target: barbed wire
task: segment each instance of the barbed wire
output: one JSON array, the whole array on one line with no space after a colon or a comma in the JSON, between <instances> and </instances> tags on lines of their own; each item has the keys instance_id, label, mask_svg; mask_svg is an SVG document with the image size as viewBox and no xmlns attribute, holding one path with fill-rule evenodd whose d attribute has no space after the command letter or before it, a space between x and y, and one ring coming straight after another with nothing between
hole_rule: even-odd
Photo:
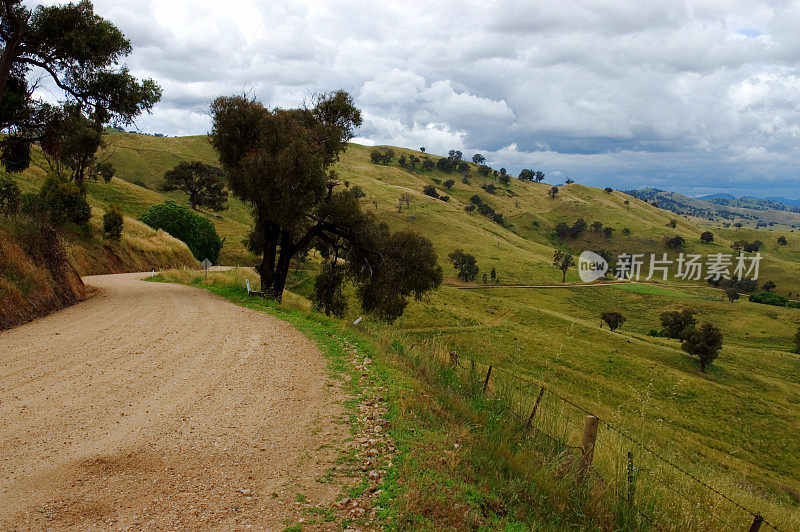
<instances>
[{"instance_id":1,"label":"barbed wire","mask_svg":"<svg viewBox=\"0 0 800 532\"><path fill-rule=\"evenodd\" d=\"M462 357L471 361L473 367L477 364L490 368L494 371L512 378L540 388L581 412L587 415L595 417L601 425L638 446L656 458L660 460L679 472L750 515L754 518L760 517L763 524L779 532L782 531L758 513L745 506L676 464L671 459L667 458L632 436L610 424L589 410L547 387L542 383L519 375L497 366L478 361L470 357ZM568 447L582 450L581 447L569 446L566 442L562 442L546 433L539 431L546 436ZM454 361L460 367L465 369L458 360L462 356L456 353ZM522 393L527 394L531 390L524 390L512 384L515 389ZM709 512L714 517L729 527L733 528L719 517ZM655 479L663 485L667 486L654 475L648 477ZM686 497L679 493L686 500L690 502Z\"/></svg>"}]
</instances>

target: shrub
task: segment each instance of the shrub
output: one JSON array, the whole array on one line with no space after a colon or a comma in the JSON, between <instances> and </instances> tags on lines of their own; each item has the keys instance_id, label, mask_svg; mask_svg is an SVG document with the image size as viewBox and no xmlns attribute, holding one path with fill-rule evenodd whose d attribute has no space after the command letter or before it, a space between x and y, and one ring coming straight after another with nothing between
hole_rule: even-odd
<instances>
[{"instance_id":1,"label":"shrub","mask_svg":"<svg viewBox=\"0 0 800 532\"><path fill-rule=\"evenodd\" d=\"M785 236L779 236L777 240L777 244L780 245L787 245L787 240Z\"/></svg>"},{"instance_id":2,"label":"shrub","mask_svg":"<svg viewBox=\"0 0 800 532\"><path fill-rule=\"evenodd\" d=\"M105 211L103 217L103 232L105 237L111 240L119 241L121 237L124 225L124 220L121 208L118 204L111 204Z\"/></svg>"},{"instance_id":3,"label":"shrub","mask_svg":"<svg viewBox=\"0 0 800 532\"><path fill-rule=\"evenodd\" d=\"M481 188L483 188L486 192L491 194L495 194L495 187L493 183L489 183L482 186Z\"/></svg>"},{"instance_id":4,"label":"shrub","mask_svg":"<svg viewBox=\"0 0 800 532\"><path fill-rule=\"evenodd\" d=\"M672 237L664 237L662 240L663 243L669 247L676 248L682 247L685 243L685 239L679 235L676 235Z\"/></svg>"},{"instance_id":5,"label":"shrub","mask_svg":"<svg viewBox=\"0 0 800 532\"><path fill-rule=\"evenodd\" d=\"M465 206L465 211L469 213L473 212L475 209L476 208L474 204L471 203Z\"/></svg>"},{"instance_id":6,"label":"shrub","mask_svg":"<svg viewBox=\"0 0 800 532\"><path fill-rule=\"evenodd\" d=\"M16 214L19 210L21 199L21 192L15 180L10 175L6 174L4 175L0 175L0 213L5 214Z\"/></svg>"},{"instance_id":7,"label":"shrub","mask_svg":"<svg viewBox=\"0 0 800 532\"><path fill-rule=\"evenodd\" d=\"M630 236L631 232L629 228L625 227L627 228L623 228L622 231L621 231L624 236Z\"/></svg>"},{"instance_id":8,"label":"shrub","mask_svg":"<svg viewBox=\"0 0 800 532\"><path fill-rule=\"evenodd\" d=\"M424 194L434 198L439 198L439 194L436 190L435 186L431 185L426 185L423 189Z\"/></svg>"},{"instance_id":9,"label":"shrub","mask_svg":"<svg viewBox=\"0 0 800 532\"><path fill-rule=\"evenodd\" d=\"M161 229L186 243L195 258L202 261L207 258L215 264L222 246L222 242L213 224L209 219L195 213L187 207L181 206L170 200L163 204L152 206L140 216L140 220L155 229Z\"/></svg>"},{"instance_id":10,"label":"shrub","mask_svg":"<svg viewBox=\"0 0 800 532\"><path fill-rule=\"evenodd\" d=\"M708 231L704 231L700 236L700 240L702 243L709 244L713 242L714 240L714 236L712 232Z\"/></svg>"},{"instance_id":11,"label":"shrub","mask_svg":"<svg viewBox=\"0 0 800 532\"><path fill-rule=\"evenodd\" d=\"M614 331L622 325L627 319L620 313L616 311L607 311L602 313L601 313L600 317L602 321L606 323L609 327L611 331Z\"/></svg>"},{"instance_id":12,"label":"shrub","mask_svg":"<svg viewBox=\"0 0 800 532\"><path fill-rule=\"evenodd\" d=\"M374 149L370 154L370 158L372 163L379 164L388 165L394 157L394 152L390 149L380 150L382 149Z\"/></svg>"},{"instance_id":13,"label":"shrub","mask_svg":"<svg viewBox=\"0 0 800 532\"><path fill-rule=\"evenodd\" d=\"M794 352L798 354L800 354L800 328L798 328L798 330L794 337Z\"/></svg>"},{"instance_id":14,"label":"shrub","mask_svg":"<svg viewBox=\"0 0 800 532\"><path fill-rule=\"evenodd\" d=\"M553 186L547 191L548 196L552 199L556 197L558 195L559 191L558 187L557 186Z\"/></svg>"},{"instance_id":15,"label":"shrub","mask_svg":"<svg viewBox=\"0 0 800 532\"><path fill-rule=\"evenodd\" d=\"M366 196L366 194L360 186L356 185L355 185L350 188L350 190L351 194L357 199L361 198Z\"/></svg>"},{"instance_id":16,"label":"shrub","mask_svg":"<svg viewBox=\"0 0 800 532\"><path fill-rule=\"evenodd\" d=\"M726 296L727 296L730 302L732 302L740 298L740 295L738 290L732 286L729 286L729 287L725 289Z\"/></svg>"},{"instance_id":17,"label":"shrub","mask_svg":"<svg viewBox=\"0 0 800 532\"><path fill-rule=\"evenodd\" d=\"M762 292L750 294L749 299L750 302L783 307L788 307L790 302L787 297L768 291L764 291Z\"/></svg>"},{"instance_id":18,"label":"shrub","mask_svg":"<svg viewBox=\"0 0 800 532\"><path fill-rule=\"evenodd\" d=\"M499 179L500 182L504 185L508 185L510 182L510 177L509 175L505 173L501 173Z\"/></svg>"},{"instance_id":19,"label":"shrub","mask_svg":"<svg viewBox=\"0 0 800 532\"><path fill-rule=\"evenodd\" d=\"M61 226L67 223L83 224L89 221L91 217L91 209L82 191L75 183L63 181L55 176L51 176L46 179L39 192L39 200L33 205L29 203L26 208L35 210L28 210L28 214L40 216L44 213L52 224L56 226Z\"/></svg>"},{"instance_id":20,"label":"shrub","mask_svg":"<svg viewBox=\"0 0 800 532\"><path fill-rule=\"evenodd\" d=\"M449 190L454 186L455 182L453 179L449 179L444 181L444 186Z\"/></svg>"},{"instance_id":21,"label":"shrub","mask_svg":"<svg viewBox=\"0 0 800 532\"><path fill-rule=\"evenodd\" d=\"M605 193L610 194L614 191L613 190L611 187L605 187L604 190Z\"/></svg>"},{"instance_id":22,"label":"shrub","mask_svg":"<svg viewBox=\"0 0 800 532\"><path fill-rule=\"evenodd\" d=\"M441 195L440 197L439 195L439 199L444 202L449 202L450 197L446 195Z\"/></svg>"}]
</instances>

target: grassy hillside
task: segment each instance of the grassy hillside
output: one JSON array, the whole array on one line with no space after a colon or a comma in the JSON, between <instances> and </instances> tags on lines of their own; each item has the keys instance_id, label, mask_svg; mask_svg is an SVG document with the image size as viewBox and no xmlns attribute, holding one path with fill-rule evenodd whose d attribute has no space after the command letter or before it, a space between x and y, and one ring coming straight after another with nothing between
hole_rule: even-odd
<instances>
[{"instance_id":1,"label":"grassy hillside","mask_svg":"<svg viewBox=\"0 0 800 532\"><path fill-rule=\"evenodd\" d=\"M800 450L796 437L800 422L800 358L789 351L800 320L800 311L748 303L745 298L730 304L719 291L704 287L702 281L675 283L669 287L637 285L530 289L495 287L462 291L445 256L459 246L477 257L481 274L495 268L501 284L560 285L561 273L551 265L554 250L606 249L612 253L678 253L662 244L662 238L680 235L687 241L681 253L730 253L734 240L763 241L761 279L775 281L781 294L800 294L800 236L786 228L779 230L722 228L720 224L676 215L624 194L575 184L561 187L557 198L547 197L548 185L512 180L507 187L491 177L483 178L472 164L468 184L456 173L407 171L395 163L401 154L436 157L394 147L396 159L386 167L369 161L370 147L352 145L334 168L343 179L367 192L361 205L394 228L412 228L433 240L447 276L447 285L424 301L412 303L390 332L406 345L435 344L547 384L570 399L631 430L710 481L720 483L793 526L800 511ZM116 133L108 137L118 174L112 185L93 184L90 196L97 207L112 201L121 203L127 214L135 217L150 205L162 202L166 197L154 190L164 173L182 158L215 162L205 137L166 139ZM681 351L677 341L647 335L660 327L658 315L666 309L686 307L697 309L699 321L712 321L724 331L723 350L707 375L699 373L697 362ZM233 199L229 209L212 218L225 241L221 263L252 264L254 260L240 244L249 226L248 209ZM613 228L611 237L588 230L576 239L559 240L554 231L559 222L571 224L578 218ZM505 227L465 208L475 193L507 219ZM620 310L629 321L615 334L600 326L598 317L602 310ZM309 294L313 272L301 272L291 287L300 294ZM432 185L451 198L446 202L423 195L425 185ZM699 235L708 229L716 235L714 244L700 244ZM411 194L411 206L398 208L400 193ZM571 269L566 280L578 282L577 270ZM496 187L493 195L480 187L491 182ZM456 182L450 191L442 185L447 178ZM786 246L776 244L779 234L787 237ZM174 192L168 196L184 202L186 197ZM354 305L348 317L360 315ZM137 180L150 189L131 184Z\"/></svg>"}]
</instances>

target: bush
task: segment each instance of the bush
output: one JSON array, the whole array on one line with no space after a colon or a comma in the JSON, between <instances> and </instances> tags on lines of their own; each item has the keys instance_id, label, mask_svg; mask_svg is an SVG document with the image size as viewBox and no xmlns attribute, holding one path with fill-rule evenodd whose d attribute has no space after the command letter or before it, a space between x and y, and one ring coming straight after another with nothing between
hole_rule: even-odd
<instances>
[{"instance_id":1,"label":"bush","mask_svg":"<svg viewBox=\"0 0 800 532\"><path fill-rule=\"evenodd\" d=\"M706 367L715 361L722 346L722 335L719 329L711 323L706 322L696 329L691 329L684 332L681 336L682 343L680 348L684 351L699 358L701 368L701 372L705 372Z\"/></svg>"},{"instance_id":2,"label":"bush","mask_svg":"<svg viewBox=\"0 0 800 532\"><path fill-rule=\"evenodd\" d=\"M495 194L495 186L493 183L489 183L482 186L481 188L483 188L486 192L491 194Z\"/></svg>"},{"instance_id":3,"label":"bush","mask_svg":"<svg viewBox=\"0 0 800 532\"><path fill-rule=\"evenodd\" d=\"M439 199L444 202L449 202L450 197L446 195L441 195L440 197L439 195Z\"/></svg>"},{"instance_id":4,"label":"bush","mask_svg":"<svg viewBox=\"0 0 800 532\"><path fill-rule=\"evenodd\" d=\"M361 198L366 196L366 194L360 186L356 185L355 185L350 188L350 190L351 194L357 199Z\"/></svg>"},{"instance_id":5,"label":"bush","mask_svg":"<svg viewBox=\"0 0 800 532\"><path fill-rule=\"evenodd\" d=\"M19 210L21 199L21 192L15 180L10 176L8 174L0 176L0 213L5 214L16 214Z\"/></svg>"},{"instance_id":6,"label":"bush","mask_svg":"<svg viewBox=\"0 0 800 532\"><path fill-rule=\"evenodd\" d=\"M207 257L212 263L216 263L222 246L222 242L212 222L208 219L195 213L187 207L179 205L172 201L168 201L164 204L152 206L140 216L140 220L155 229L161 229L186 243L195 258L202 261Z\"/></svg>"},{"instance_id":7,"label":"bush","mask_svg":"<svg viewBox=\"0 0 800 532\"><path fill-rule=\"evenodd\" d=\"M439 194L436 190L435 186L431 185L426 185L423 189L424 194L434 198L439 198Z\"/></svg>"},{"instance_id":8,"label":"bush","mask_svg":"<svg viewBox=\"0 0 800 532\"><path fill-rule=\"evenodd\" d=\"M106 238L112 240L119 241L121 237L124 225L124 220L121 208L118 204L111 204L105 211L103 218L103 232Z\"/></svg>"},{"instance_id":9,"label":"bush","mask_svg":"<svg viewBox=\"0 0 800 532\"><path fill-rule=\"evenodd\" d=\"M685 243L685 239L679 235L676 235L672 237L664 237L662 240L663 243L669 247L676 248L682 247Z\"/></svg>"},{"instance_id":10,"label":"bush","mask_svg":"<svg viewBox=\"0 0 800 532\"><path fill-rule=\"evenodd\" d=\"M766 291L750 294L749 299L750 302L783 307L790 307L788 298L772 292Z\"/></svg>"},{"instance_id":11,"label":"bush","mask_svg":"<svg viewBox=\"0 0 800 532\"><path fill-rule=\"evenodd\" d=\"M89 221L91 217L91 209L81 189L75 184L71 182L66 182L54 176L50 176L46 179L39 192L38 199L26 198L23 210L28 214L39 216L45 214L50 222L55 226L61 226L67 223L73 223L81 225Z\"/></svg>"}]
</instances>

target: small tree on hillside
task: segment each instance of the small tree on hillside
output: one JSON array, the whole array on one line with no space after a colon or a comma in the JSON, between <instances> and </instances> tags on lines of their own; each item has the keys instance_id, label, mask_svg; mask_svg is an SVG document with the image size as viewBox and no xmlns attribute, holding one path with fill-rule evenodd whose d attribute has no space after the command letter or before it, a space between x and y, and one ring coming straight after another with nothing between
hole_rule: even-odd
<instances>
[{"instance_id":1,"label":"small tree on hillside","mask_svg":"<svg viewBox=\"0 0 800 532\"><path fill-rule=\"evenodd\" d=\"M509 175L505 173L501 173L498 179L504 185L508 185L510 182L510 177Z\"/></svg>"},{"instance_id":2,"label":"small tree on hillside","mask_svg":"<svg viewBox=\"0 0 800 532\"><path fill-rule=\"evenodd\" d=\"M570 254L560 250L556 250L554 253L553 265L557 267L562 273L562 282L565 282L566 274L569 268L573 266L575 262L574 257Z\"/></svg>"},{"instance_id":3,"label":"small tree on hillside","mask_svg":"<svg viewBox=\"0 0 800 532\"><path fill-rule=\"evenodd\" d=\"M715 361L722 346L722 335L720 330L711 323L705 322L696 329L687 329L681 336L681 349L686 352L694 356L697 356L700 362L701 372L705 373L706 367Z\"/></svg>"},{"instance_id":4,"label":"small tree on hillside","mask_svg":"<svg viewBox=\"0 0 800 532\"><path fill-rule=\"evenodd\" d=\"M448 179L444 181L443 185L449 190L454 186L455 182L453 179Z\"/></svg>"},{"instance_id":5,"label":"small tree on hillside","mask_svg":"<svg viewBox=\"0 0 800 532\"><path fill-rule=\"evenodd\" d=\"M121 207L117 204L111 204L105 211L103 217L103 230L105 237L111 240L118 241L120 240L122 234L124 223L124 219Z\"/></svg>"},{"instance_id":6,"label":"small tree on hillside","mask_svg":"<svg viewBox=\"0 0 800 532\"><path fill-rule=\"evenodd\" d=\"M798 354L800 354L800 328L798 328L798 330L795 335L794 338L794 352Z\"/></svg>"},{"instance_id":7,"label":"small tree on hillside","mask_svg":"<svg viewBox=\"0 0 800 532\"><path fill-rule=\"evenodd\" d=\"M608 311L600 313L600 319L608 325L611 331L614 331L622 325L623 325L626 319L622 314L616 311Z\"/></svg>"},{"instance_id":8,"label":"small tree on hillside","mask_svg":"<svg viewBox=\"0 0 800 532\"><path fill-rule=\"evenodd\" d=\"M410 193L406 192L404 192L400 194L399 199L399 204L401 205L405 205L407 208L410 207L410 202L412 197Z\"/></svg>"},{"instance_id":9,"label":"small tree on hillside","mask_svg":"<svg viewBox=\"0 0 800 532\"><path fill-rule=\"evenodd\" d=\"M725 289L726 296L728 297L728 298L730 302L733 302L741 297L738 291L735 287L731 286L730 286Z\"/></svg>"},{"instance_id":10,"label":"small tree on hillside","mask_svg":"<svg viewBox=\"0 0 800 532\"><path fill-rule=\"evenodd\" d=\"M605 193L610 194L614 191L613 190L611 187L605 187L604 190Z\"/></svg>"},{"instance_id":11,"label":"small tree on hillside","mask_svg":"<svg viewBox=\"0 0 800 532\"><path fill-rule=\"evenodd\" d=\"M606 239L610 239L613 233L614 229L612 227L608 227L608 226L603 229L603 233L606 238Z\"/></svg>"},{"instance_id":12,"label":"small tree on hillside","mask_svg":"<svg viewBox=\"0 0 800 532\"><path fill-rule=\"evenodd\" d=\"M457 271L457 278L462 281L469 282L475 279L479 271L476 261L474 256L465 252L460 248L448 255L448 257L451 263Z\"/></svg>"},{"instance_id":13,"label":"small tree on hillside","mask_svg":"<svg viewBox=\"0 0 800 532\"><path fill-rule=\"evenodd\" d=\"M783 246L788 244L787 240L785 236L779 236L777 240L777 244Z\"/></svg>"},{"instance_id":14,"label":"small tree on hillside","mask_svg":"<svg viewBox=\"0 0 800 532\"><path fill-rule=\"evenodd\" d=\"M558 187L557 186L553 186L548 190L547 195L552 199L553 199L558 195L559 191Z\"/></svg>"},{"instance_id":15,"label":"small tree on hillside","mask_svg":"<svg viewBox=\"0 0 800 532\"><path fill-rule=\"evenodd\" d=\"M596 233L600 233L601 232L603 227L603 223L599 221L593 221L591 225L592 231Z\"/></svg>"},{"instance_id":16,"label":"small tree on hillside","mask_svg":"<svg viewBox=\"0 0 800 532\"><path fill-rule=\"evenodd\" d=\"M522 169L519 174L518 179L525 181L533 181L535 177L535 173L533 170L529 169Z\"/></svg>"},{"instance_id":17,"label":"small tree on hillside","mask_svg":"<svg viewBox=\"0 0 800 532\"><path fill-rule=\"evenodd\" d=\"M766 281L762 286L763 291L767 292L771 292L776 288L776 284L772 281Z\"/></svg>"},{"instance_id":18,"label":"small tree on hillside","mask_svg":"<svg viewBox=\"0 0 800 532\"><path fill-rule=\"evenodd\" d=\"M665 330L666 336L670 338L678 339L684 331L692 327L696 324L695 314L697 310L691 309L676 310L667 311L660 314L660 320L662 325Z\"/></svg>"},{"instance_id":19,"label":"small tree on hillside","mask_svg":"<svg viewBox=\"0 0 800 532\"><path fill-rule=\"evenodd\" d=\"M217 212L223 210L228 197L228 193L223 182L224 174L219 168L196 161L191 162L181 162L172 169L165 173L163 182L160 188L163 191L169 191L180 190L188 195L189 205L193 210L210 209Z\"/></svg>"},{"instance_id":20,"label":"small tree on hillside","mask_svg":"<svg viewBox=\"0 0 800 532\"><path fill-rule=\"evenodd\" d=\"M18 212L21 202L21 190L13 178L9 175L0 175L0 214L14 215Z\"/></svg>"},{"instance_id":21,"label":"small tree on hillside","mask_svg":"<svg viewBox=\"0 0 800 532\"><path fill-rule=\"evenodd\" d=\"M678 223L676 219L671 219L667 222L666 226L672 228L676 228Z\"/></svg>"},{"instance_id":22,"label":"small tree on hillside","mask_svg":"<svg viewBox=\"0 0 800 532\"><path fill-rule=\"evenodd\" d=\"M423 189L424 194L434 198L439 198L439 195L434 185L426 185Z\"/></svg>"},{"instance_id":23,"label":"small tree on hillside","mask_svg":"<svg viewBox=\"0 0 800 532\"><path fill-rule=\"evenodd\" d=\"M700 241L705 244L709 244L713 242L714 240L714 235L712 232L708 231L704 231L700 236Z\"/></svg>"},{"instance_id":24,"label":"small tree on hillside","mask_svg":"<svg viewBox=\"0 0 800 532\"><path fill-rule=\"evenodd\" d=\"M478 164L480 164L479 165L484 163L486 159L485 158L482 154L478 154L476 153L472 158L473 163Z\"/></svg>"}]
</instances>

